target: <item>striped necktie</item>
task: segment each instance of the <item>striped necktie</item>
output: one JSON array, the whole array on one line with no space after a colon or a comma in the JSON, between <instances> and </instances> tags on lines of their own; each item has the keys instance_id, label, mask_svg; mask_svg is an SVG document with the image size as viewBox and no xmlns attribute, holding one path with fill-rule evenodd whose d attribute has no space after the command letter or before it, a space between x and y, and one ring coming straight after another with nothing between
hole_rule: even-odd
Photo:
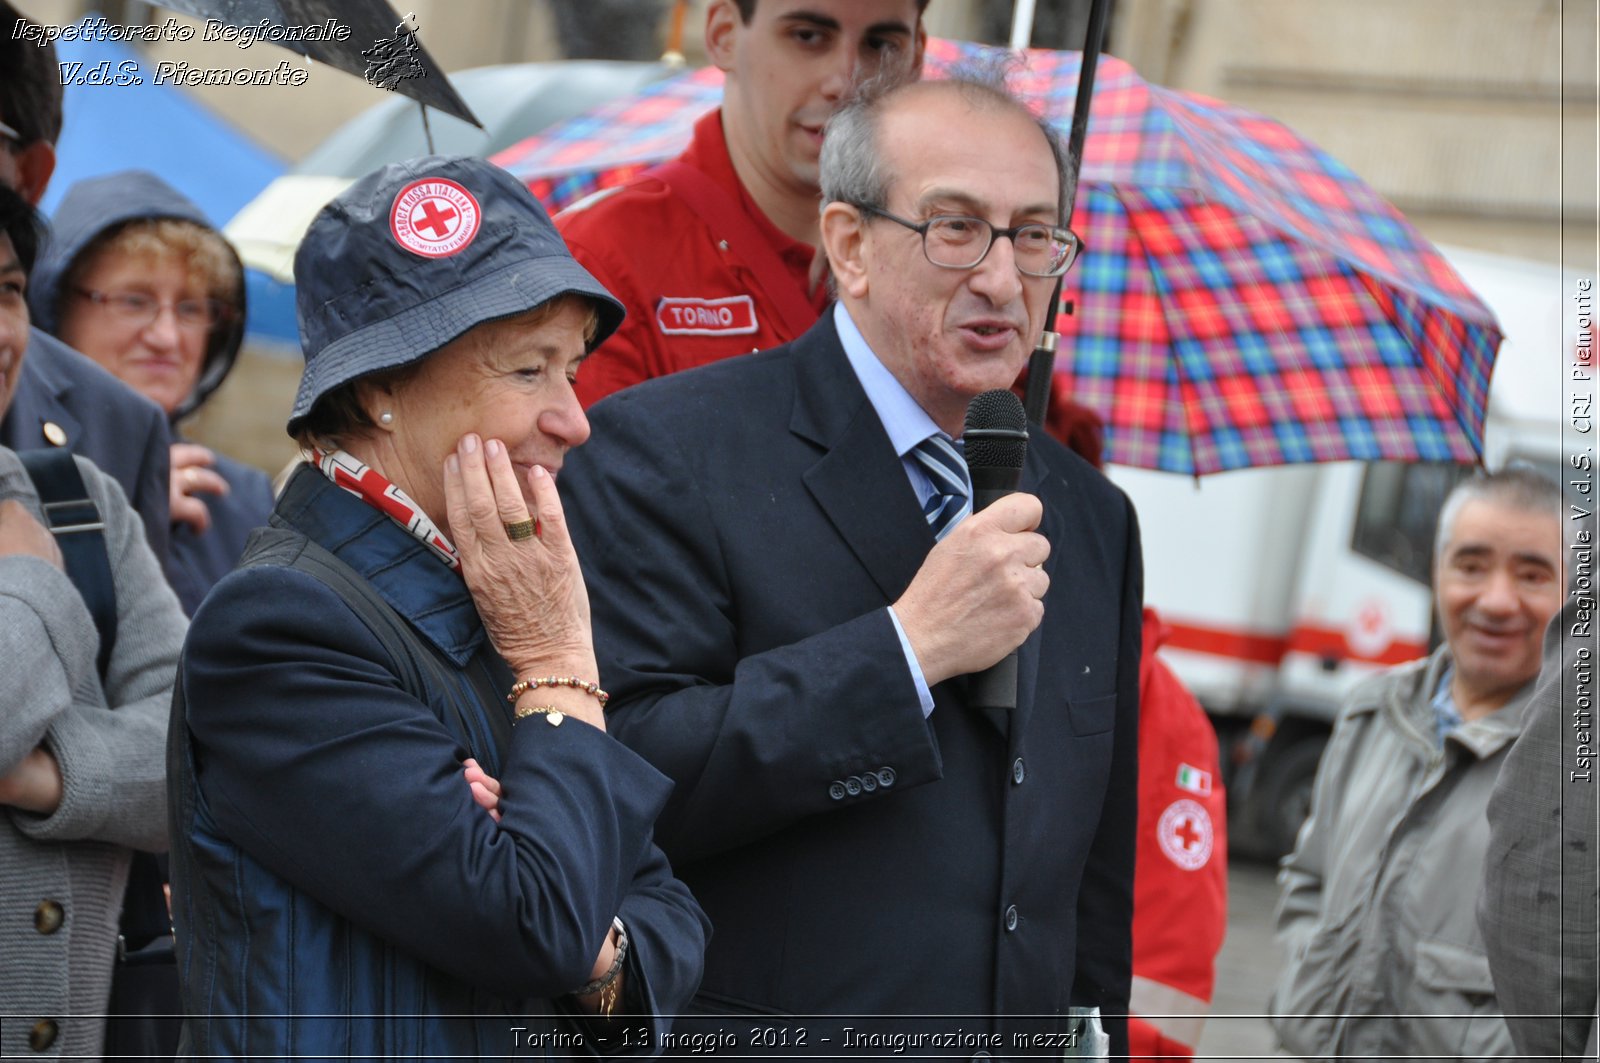
<instances>
[{"instance_id":1,"label":"striped necktie","mask_svg":"<svg viewBox=\"0 0 1600 1063\"><path fill-rule=\"evenodd\" d=\"M924 514L937 540L941 540L955 524L971 512L971 488L967 466L955 443L943 433L937 433L920 441L911 452L932 483L933 491L924 504Z\"/></svg>"}]
</instances>

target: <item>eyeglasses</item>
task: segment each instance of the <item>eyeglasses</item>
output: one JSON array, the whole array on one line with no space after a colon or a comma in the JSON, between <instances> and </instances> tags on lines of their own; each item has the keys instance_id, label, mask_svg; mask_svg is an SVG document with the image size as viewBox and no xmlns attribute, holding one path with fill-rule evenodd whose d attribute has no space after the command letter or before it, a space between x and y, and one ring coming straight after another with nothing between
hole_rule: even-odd
<instances>
[{"instance_id":1,"label":"eyeglasses","mask_svg":"<svg viewBox=\"0 0 1600 1063\"><path fill-rule=\"evenodd\" d=\"M179 328L198 331L211 329L231 315L231 307L219 300L212 298L178 300L170 303L145 292L133 291L107 292L78 288L76 293L107 312L119 322L131 328L145 328L155 321L163 307L171 306Z\"/></svg>"},{"instance_id":2,"label":"eyeglasses","mask_svg":"<svg viewBox=\"0 0 1600 1063\"><path fill-rule=\"evenodd\" d=\"M1071 229L1039 223L1028 223L1000 230L983 218L958 215L937 215L917 224L873 206L857 204L863 212L885 218L920 234L925 256L933 265L953 269L972 269L982 262L999 237L1011 238L1017 270L1029 276L1054 277L1064 274L1074 262L1081 248L1081 239Z\"/></svg>"},{"instance_id":3,"label":"eyeglasses","mask_svg":"<svg viewBox=\"0 0 1600 1063\"><path fill-rule=\"evenodd\" d=\"M21 144L21 136L19 132L9 125L0 120L0 138L17 144Z\"/></svg>"}]
</instances>

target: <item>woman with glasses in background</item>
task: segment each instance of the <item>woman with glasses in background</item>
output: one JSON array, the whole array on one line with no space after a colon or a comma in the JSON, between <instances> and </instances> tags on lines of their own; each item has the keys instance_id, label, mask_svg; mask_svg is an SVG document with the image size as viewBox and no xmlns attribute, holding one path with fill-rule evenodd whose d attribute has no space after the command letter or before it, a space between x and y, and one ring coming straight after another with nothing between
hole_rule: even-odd
<instances>
[{"instance_id":1,"label":"woman with glasses in background","mask_svg":"<svg viewBox=\"0 0 1600 1063\"><path fill-rule=\"evenodd\" d=\"M192 614L213 583L233 567L251 530L265 522L273 503L270 479L262 471L178 438L176 423L197 409L221 384L234 364L242 341L245 303L243 270L236 252L193 203L152 173L127 171L79 182L69 190L53 218L53 233L34 275L29 298L35 324L82 352L159 406L174 424L170 489L172 540L168 575L187 613Z\"/></svg>"}]
</instances>

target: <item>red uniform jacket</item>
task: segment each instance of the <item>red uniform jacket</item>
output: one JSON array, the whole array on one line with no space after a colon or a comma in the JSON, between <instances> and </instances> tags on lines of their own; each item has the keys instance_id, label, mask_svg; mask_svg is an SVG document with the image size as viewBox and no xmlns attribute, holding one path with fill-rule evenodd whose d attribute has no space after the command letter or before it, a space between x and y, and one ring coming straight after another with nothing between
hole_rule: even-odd
<instances>
[{"instance_id":1,"label":"red uniform jacket","mask_svg":"<svg viewBox=\"0 0 1600 1063\"><path fill-rule=\"evenodd\" d=\"M825 284L808 293L815 249L784 234L766 218L739 182L728 154L718 109L697 122L692 143L678 159L706 194L693 204L654 169L619 187L597 193L559 213L555 220L574 256L624 304L628 315L621 328L584 362L575 388L584 407L633 383L741 354L775 347L804 333L828 304Z\"/></svg>"},{"instance_id":2,"label":"red uniform jacket","mask_svg":"<svg viewBox=\"0 0 1600 1063\"><path fill-rule=\"evenodd\" d=\"M1129 1009L1137 1016L1130 1021L1131 1057L1189 1057L1195 1049L1214 989L1214 964L1226 931L1227 905L1226 812L1215 732L1197 701L1155 653L1166 634L1158 616L1147 607L1144 618L1139 737L1139 804L1133 919L1133 983Z\"/></svg>"}]
</instances>

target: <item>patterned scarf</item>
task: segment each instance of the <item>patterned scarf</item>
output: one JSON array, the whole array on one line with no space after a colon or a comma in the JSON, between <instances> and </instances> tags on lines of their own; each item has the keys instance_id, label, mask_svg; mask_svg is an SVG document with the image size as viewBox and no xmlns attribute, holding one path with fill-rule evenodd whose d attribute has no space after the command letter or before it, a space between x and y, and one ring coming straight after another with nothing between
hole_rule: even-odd
<instances>
[{"instance_id":1,"label":"patterned scarf","mask_svg":"<svg viewBox=\"0 0 1600 1063\"><path fill-rule=\"evenodd\" d=\"M390 517L424 543L453 570L460 571L460 561L456 548L404 491L383 476L343 450L328 452L312 450L314 461L323 473L334 483Z\"/></svg>"}]
</instances>

